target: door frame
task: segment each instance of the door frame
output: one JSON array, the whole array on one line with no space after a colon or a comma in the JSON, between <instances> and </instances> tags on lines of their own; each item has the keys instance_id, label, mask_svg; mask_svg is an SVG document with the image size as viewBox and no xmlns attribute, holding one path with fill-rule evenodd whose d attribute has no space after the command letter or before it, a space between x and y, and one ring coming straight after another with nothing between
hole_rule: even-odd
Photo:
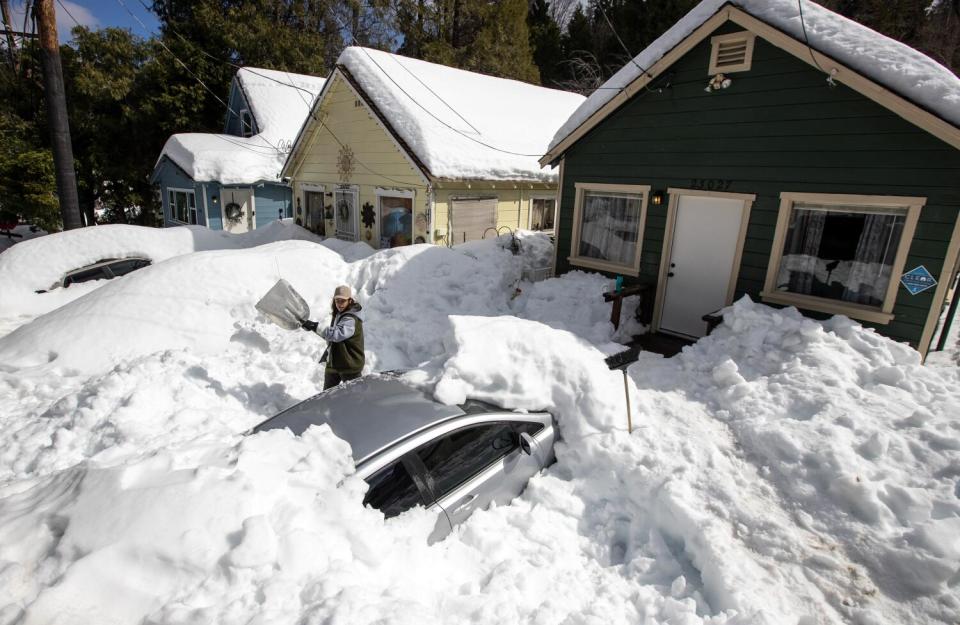
<instances>
[{"instance_id":1,"label":"door frame","mask_svg":"<svg viewBox=\"0 0 960 625\"><path fill-rule=\"evenodd\" d=\"M732 305L739 274L742 256L752 205L756 198L756 194L746 194L679 188L667 188L669 197L667 217L658 277L652 326L654 331L659 331L666 292L666 281L672 249L679 201L682 196L703 197L738 200L743 202L740 228L728 285L725 306Z\"/></svg>"},{"instance_id":2,"label":"door frame","mask_svg":"<svg viewBox=\"0 0 960 625\"><path fill-rule=\"evenodd\" d=\"M361 235L359 231L360 198L359 186L355 184L341 183L334 186L332 190L333 194L334 220L334 230L333 237L342 240L357 242L361 240ZM354 239L347 239L342 236L338 226L340 222L338 211L336 193L350 192L354 197L354 208L352 218Z\"/></svg>"},{"instance_id":3,"label":"door frame","mask_svg":"<svg viewBox=\"0 0 960 625\"><path fill-rule=\"evenodd\" d=\"M301 225L308 230L308 221L309 209L307 203L306 193L310 192L322 194L322 202L320 219L323 224L324 236L326 236L326 220L325 216L326 194L326 187L323 183L305 182L301 182L298 189L299 193L298 199L301 207ZM295 223L297 217L296 210L296 206L293 207L294 214L293 218ZM309 226L313 228L312 222Z\"/></svg>"}]
</instances>

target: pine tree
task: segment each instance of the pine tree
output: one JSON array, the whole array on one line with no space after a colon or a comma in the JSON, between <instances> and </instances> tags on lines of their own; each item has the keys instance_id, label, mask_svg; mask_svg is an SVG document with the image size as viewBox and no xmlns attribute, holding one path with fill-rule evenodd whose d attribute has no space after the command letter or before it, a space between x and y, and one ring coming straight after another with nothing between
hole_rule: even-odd
<instances>
[{"instance_id":1,"label":"pine tree","mask_svg":"<svg viewBox=\"0 0 960 625\"><path fill-rule=\"evenodd\" d=\"M486 0L439 0L432 2L417 0L401 0L398 7L398 28L404 40L398 51L403 54L433 62L496 76L539 83L539 72L533 58L527 25L527 0L503 0L491 3Z\"/></svg>"},{"instance_id":2,"label":"pine tree","mask_svg":"<svg viewBox=\"0 0 960 625\"><path fill-rule=\"evenodd\" d=\"M528 26L530 33L530 43L534 61L538 68L542 84L551 87L558 86L563 78L563 71L561 64L563 59L562 40L561 30L551 13L549 0L532 0L528 17Z\"/></svg>"}]
</instances>

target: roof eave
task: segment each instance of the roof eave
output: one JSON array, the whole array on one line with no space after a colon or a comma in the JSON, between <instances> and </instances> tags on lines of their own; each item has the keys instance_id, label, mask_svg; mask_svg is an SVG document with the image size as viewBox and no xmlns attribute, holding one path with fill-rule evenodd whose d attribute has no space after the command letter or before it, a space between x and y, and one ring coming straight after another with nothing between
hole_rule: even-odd
<instances>
[{"instance_id":1,"label":"roof eave","mask_svg":"<svg viewBox=\"0 0 960 625\"><path fill-rule=\"evenodd\" d=\"M952 146L960 150L960 128L902 94L894 92L774 26L749 13L742 8L727 2L720 6L714 14L672 48L647 70L622 89L620 93L599 108L539 159L541 166L556 164L575 143L628 101L640 90L659 76L724 22L729 20L750 31L813 67L830 72L834 80L842 83Z\"/></svg>"}]
</instances>

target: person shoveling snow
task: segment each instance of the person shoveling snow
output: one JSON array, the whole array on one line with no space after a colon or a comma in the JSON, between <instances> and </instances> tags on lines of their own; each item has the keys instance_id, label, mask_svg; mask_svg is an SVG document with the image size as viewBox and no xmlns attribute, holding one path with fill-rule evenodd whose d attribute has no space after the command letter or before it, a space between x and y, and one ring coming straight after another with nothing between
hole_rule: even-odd
<instances>
[{"instance_id":1,"label":"person shoveling snow","mask_svg":"<svg viewBox=\"0 0 960 625\"><path fill-rule=\"evenodd\" d=\"M361 375L365 362L363 331L363 323L361 315L362 306L353 299L351 288L345 285L340 285L335 290L331 306L331 322L328 327L320 328L317 322L306 319L300 324L303 329L316 333L329 343L320 362L326 362L324 377L324 391L343 382L355 379Z\"/></svg>"},{"instance_id":2,"label":"person shoveling snow","mask_svg":"<svg viewBox=\"0 0 960 625\"><path fill-rule=\"evenodd\" d=\"M320 363L326 363L324 378L324 390L361 376L365 363L362 312L362 306L354 300L351 288L345 285L336 287L331 304L331 322L329 326L321 328L318 323L309 319L310 313L309 305L289 283L281 278L256 305L257 309L282 328L290 330L298 327L320 335L328 344L320 359Z\"/></svg>"}]
</instances>

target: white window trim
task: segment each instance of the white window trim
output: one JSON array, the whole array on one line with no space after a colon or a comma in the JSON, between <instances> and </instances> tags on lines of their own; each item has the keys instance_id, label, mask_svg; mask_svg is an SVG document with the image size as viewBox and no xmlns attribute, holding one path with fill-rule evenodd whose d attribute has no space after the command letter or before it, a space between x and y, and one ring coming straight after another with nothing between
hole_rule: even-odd
<instances>
[{"instance_id":1,"label":"white window trim","mask_svg":"<svg viewBox=\"0 0 960 625\"><path fill-rule=\"evenodd\" d=\"M541 200L550 199L554 200L554 228L550 229L542 229L537 232L555 233L558 216L559 196L559 189L557 192L552 194L548 193L532 193L528 199L528 213L527 228L532 230L532 222L533 204L534 200Z\"/></svg>"},{"instance_id":2,"label":"white window trim","mask_svg":"<svg viewBox=\"0 0 960 625\"><path fill-rule=\"evenodd\" d=\"M415 190L409 189L395 189L391 188L377 187L375 190L375 195L379 197L380 196L404 198L408 198L413 199L415 196Z\"/></svg>"},{"instance_id":3,"label":"white window trim","mask_svg":"<svg viewBox=\"0 0 960 625\"><path fill-rule=\"evenodd\" d=\"M240 128L240 136L244 138L250 137L254 135L253 118L251 111L247 108L243 108L238 113ZM246 115L249 120L249 125L244 125L244 115ZM246 134L246 128L249 127L249 134Z\"/></svg>"},{"instance_id":4,"label":"white window trim","mask_svg":"<svg viewBox=\"0 0 960 625\"><path fill-rule=\"evenodd\" d=\"M337 185L333 187L334 225L334 238L355 242L360 240L359 221L360 204L359 201L359 187L356 185ZM336 199L337 193L343 193L348 192L354 194L354 209L352 218L353 222L353 238L345 238L348 233L342 233L339 226L340 222Z\"/></svg>"},{"instance_id":5,"label":"white window trim","mask_svg":"<svg viewBox=\"0 0 960 625\"><path fill-rule=\"evenodd\" d=\"M785 305L832 314L841 314L856 319L881 324L889 324L895 317L893 311L899 286L921 211L926 202L926 198L916 197L806 193L784 192L780 195L781 203L767 272L761 299L766 302ZM864 206L906 209L907 215L892 267L890 279L882 306L874 307L814 296L776 291L776 283L792 209L796 202L808 202L827 206L848 207Z\"/></svg>"},{"instance_id":6,"label":"white window trim","mask_svg":"<svg viewBox=\"0 0 960 625\"><path fill-rule=\"evenodd\" d=\"M708 75L712 76L719 73L728 73L749 71L752 66L752 59L756 35L752 32L748 31L740 31L742 32L733 33L711 37L711 53L708 70ZM722 67L718 67L717 64L720 44L741 39L746 39L746 49L744 55L744 62L739 64Z\"/></svg>"},{"instance_id":7,"label":"white window trim","mask_svg":"<svg viewBox=\"0 0 960 625\"><path fill-rule=\"evenodd\" d=\"M573 219L573 226L570 255L567 260L571 264L598 270L611 272L637 277L640 273L642 246L646 221L648 200L651 187L647 185L629 185L576 182L575 187L576 195ZM637 247L634 261L632 265L623 265L586 257L579 257L578 250L580 241L582 212L584 193L589 191L604 191L624 193L640 194L642 199L638 233Z\"/></svg>"},{"instance_id":8,"label":"white window trim","mask_svg":"<svg viewBox=\"0 0 960 625\"><path fill-rule=\"evenodd\" d=\"M196 193L195 189L171 187L167 187L167 201L169 209L170 209L171 221L186 225L198 225L196 224L190 224L189 221L182 221L176 218L175 204L170 201L170 192L183 192L194 196L194 210L197 211L198 209L196 202ZM188 206L188 212L190 209L188 204Z\"/></svg>"},{"instance_id":9,"label":"white window trim","mask_svg":"<svg viewBox=\"0 0 960 625\"><path fill-rule=\"evenodd\" d=\"M385 249L380 247L382 233L382 210L381 199L385 197L407 199L411 200L411 215L413 219L411 223L410 244L412 245L415 239L414 226L416 213L415 198L415 191L406 189L391 189L378 187L375 189L376 203L376 227L377 231L376 240L378 249Z\"/></svg>"}]
</instances>

